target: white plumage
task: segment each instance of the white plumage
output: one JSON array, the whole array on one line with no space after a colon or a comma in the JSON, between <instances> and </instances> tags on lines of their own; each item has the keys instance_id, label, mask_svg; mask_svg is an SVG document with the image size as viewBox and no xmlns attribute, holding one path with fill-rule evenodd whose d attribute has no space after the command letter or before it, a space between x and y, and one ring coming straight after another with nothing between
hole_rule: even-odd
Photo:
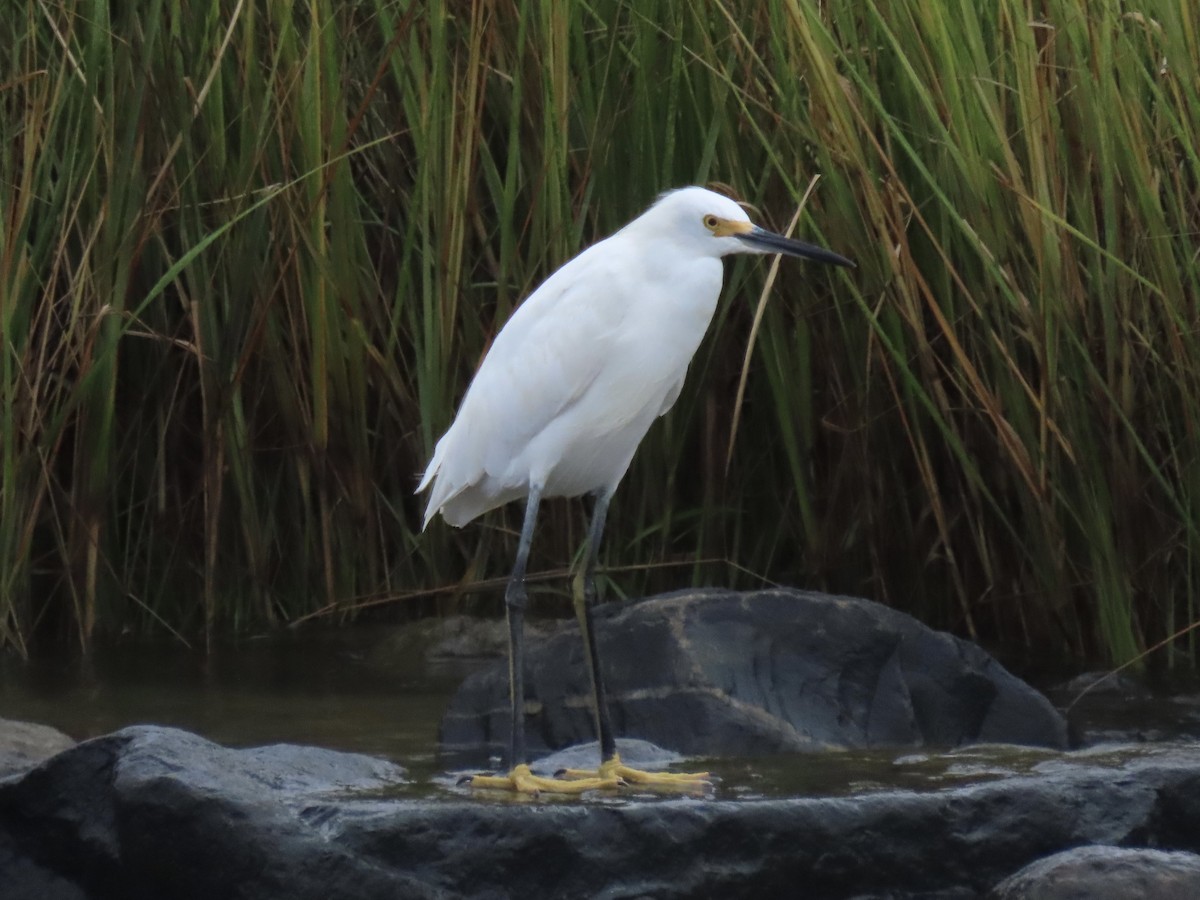
<instances>
[{"instance_id":1,"label":"white plumage","mask_svg":"<svg viewBox=\"0 0 1200 900\"><path fill-rule=\"evenodd\" d=\"M653 420L667 411L678 397L687 368L713 316L722 284L722 256L737 252L769 252L776 248L753 243L756 230L741 207L730 198L693 186L666 194L648 211L615 234L583 251L553 274L516 310L495 340L465 396L453 424L439 442L418 490L432 486L424 525L440 510L451 525L461 526L490 509L526 495L531 484L542 484L544 497L575 496L616 487ZM713 221L731 230L719 235Z\"/></svg>"}]
</instances>

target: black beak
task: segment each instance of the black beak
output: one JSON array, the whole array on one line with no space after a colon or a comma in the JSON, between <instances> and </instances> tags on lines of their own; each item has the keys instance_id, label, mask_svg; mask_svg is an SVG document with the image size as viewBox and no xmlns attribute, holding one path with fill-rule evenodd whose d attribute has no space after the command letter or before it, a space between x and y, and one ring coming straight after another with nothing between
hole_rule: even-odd
<instances>
[{"instance_id":1,"label":"black beak","mask_svg":"<svg viewBox=\"0 0 1200 900\"><path fill-rule=\"evenodd\" d=\"M736 235L737 238L760 252L783 254L839 266L855 268L856 264L849 259L819 246L788 238L766 230L755 225L750 232Z\"/></svg>"}]
</instances>

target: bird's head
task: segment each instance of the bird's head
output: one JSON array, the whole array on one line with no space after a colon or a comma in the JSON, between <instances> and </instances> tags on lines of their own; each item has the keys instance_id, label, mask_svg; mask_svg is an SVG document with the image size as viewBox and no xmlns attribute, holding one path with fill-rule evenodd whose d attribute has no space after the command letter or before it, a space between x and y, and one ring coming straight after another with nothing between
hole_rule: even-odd
<instances>
[{"instance_id":1,"label":"bird's head","mask_svg":"<svg viewBox=\"0 0 1200 900\"><path fill-rule=\"evenodd\" d=\"M699 256L721 257L736 253L778 253L846 267L855 267L854 263L845 257L815 245L785 237L755 225L741 206L732 199L701 187L685 187L662 195L656 204L630 225L652 229L660 235L667 234Z\"/></svg>"}]
</instances>

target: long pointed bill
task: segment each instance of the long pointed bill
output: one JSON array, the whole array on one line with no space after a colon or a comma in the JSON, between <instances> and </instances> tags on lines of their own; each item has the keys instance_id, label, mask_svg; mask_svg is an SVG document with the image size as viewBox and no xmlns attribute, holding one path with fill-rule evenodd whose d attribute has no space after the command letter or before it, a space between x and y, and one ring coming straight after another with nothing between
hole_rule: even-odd
<instances>
[{"instance_id":1,"label":"long pointed bill","mask_svg":"<svg viewBox=\"0 0 1200 900\"><path fill-rule=\"evenodd\" d=\"M749 231L733 235L756 251L764 253L777 253L845 267L856 267L855 263L849 259L819 246L788 238L757 226L752 226Z\"/></svg>"}]
</instances>

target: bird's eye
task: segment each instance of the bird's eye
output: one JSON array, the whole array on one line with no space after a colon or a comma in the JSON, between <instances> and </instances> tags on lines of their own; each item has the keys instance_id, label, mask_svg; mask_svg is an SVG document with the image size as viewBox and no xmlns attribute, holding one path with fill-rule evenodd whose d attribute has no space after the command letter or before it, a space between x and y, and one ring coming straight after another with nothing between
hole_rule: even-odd
<instances>
[{"instance_id":1,"label":"bird's eye","mask_svg":"<svg viewBox=\"0 0 1200 900\"><path fill-rule=\"evenodd\" d=\"M715 230L719 224L719 220L715 215L709 214L704 217L703 223L706 228L710 230Z\"/></svg>"}]
</instances>

